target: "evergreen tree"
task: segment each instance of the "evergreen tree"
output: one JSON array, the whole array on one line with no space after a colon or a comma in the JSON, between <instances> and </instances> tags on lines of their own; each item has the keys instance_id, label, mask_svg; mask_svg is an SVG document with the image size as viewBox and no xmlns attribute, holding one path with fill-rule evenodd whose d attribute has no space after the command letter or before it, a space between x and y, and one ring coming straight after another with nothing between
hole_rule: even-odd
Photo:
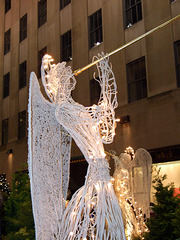
<instances>
[{"instance_id":1,"label":"evergreen tree","mask_svg":"<svg viewBox=\"0 0 180 240\"><path fill-rule=\"evenodd\" d=\"M150 240L177 240L180 235L180 198L173 196L174 190L174 185L171 183L165 186L164 187L163 182L166 178L166 175L162 176L160 176L159 172L161 171L159 170L153 182L154 184L153 188L154 187L156 191L155 194L155 203L153 206L153 210L156 216L152 218L148 221L147 225L150 231L146 234L145 239Z\"/></svg>"},{"instance_id":2,"label":"evergreen tree","mask_svg":"<svg viewBox=\"0 0 180 240\"><path fill-rule=\"evenodd\" d=\"M12 240L33 240L35 239L34 235L35 233L34 228L34 224L32 212L31 202L30 189L30 185L29 178L27 172L20 172L15 174L13 181L12 190L10 195L4 204L5 216L5 235L3 239Z\"/></svg>"},{"instance_id":3,"label":"evergreen tree","mask_svg":"<svg viewBox=\"0 0 180 240\"><path fill-rule=\"evenodd\" d=\"M3 233L4 234L5 230L4 232L5 226L5 218L4 203L7 199L10 193L10 189L9 184L8 182L7 184L6 175L5 173L1 174L0 175L0 240Z\"/></svg>"}]
</instances>

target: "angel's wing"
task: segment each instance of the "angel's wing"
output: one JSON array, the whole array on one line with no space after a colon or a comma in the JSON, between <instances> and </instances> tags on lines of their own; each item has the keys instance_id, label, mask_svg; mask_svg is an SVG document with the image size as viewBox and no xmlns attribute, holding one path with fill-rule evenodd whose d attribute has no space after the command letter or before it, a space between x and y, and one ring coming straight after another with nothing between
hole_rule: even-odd
<instances>
[{"instance_id":1,"label":"angel's wing","mask_svg":"<svg viewBox=\"0 0 180 240\"><path fill-rule=\"evenodd\" d=\"M36 75L32 71L30 78L29 107L28 105L29 121L28 146L29 150L28 162L29 164L29 173L31 185L31 191L33 210L36 232L36 239L45 239L43 240L56 239L56 234L57 234L64 207L64 201L66 199L69 177L69 164L70 156L71 140L66 131L57 121L55 117L55 104L48 102L50 101L45 100L41 93L38 81Z\"/></svg>"},{"instance_id":2,"label":"angel's wing","mask_svg":"<svg viewBox=\"0 0 180 240\"><path fill-rule=\"evenodd\" d=\"M129 171L131 172L131 184L132 194L139 207L142 208L142 212L147 216L145 217L150 217L150 198L151 178L151 172L152 160L151 156L145 149L141 148L140 148L136 151L134 159L131 163Z\"/></svg>"}]
</instances>

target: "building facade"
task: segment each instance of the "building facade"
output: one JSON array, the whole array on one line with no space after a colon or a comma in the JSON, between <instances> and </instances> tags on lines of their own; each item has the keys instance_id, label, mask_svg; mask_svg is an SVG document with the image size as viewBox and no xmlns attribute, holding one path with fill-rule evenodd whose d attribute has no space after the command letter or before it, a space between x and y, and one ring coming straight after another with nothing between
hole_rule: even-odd
<instances>
[{"instance_id":1,"label":"building facade","mask_svg":"<svg viewBox=\"0 0 180 240\"><path fill-rule=\"evenodd\" d=\"M12 174L21 168L26 169L28 165L21 165L27 163L27 112L29 76L33 70L40 77L41 58L46 53L52 55L56 63L64 60L75 70L86 65L92 61L92 57L101 52L108 53L179 14L180 14L180 0L93 0L0 0L0 137L0 173L6 173L7 179L11 183ZM136 149L142 147L150 151L154 163L160 163L167 166L171 180L175 182L176 187L180 187L180 180L177 173L180 169L180 35L180 21L176 22L119 52L110 57L117 83L118 91L118 107L115 115L122 120L117 126L115 139L113 143L105 146L106 150L114 149L119 155L129 145ZM73 98L78 102L86 106L97 102L99 95L99 86L93 78L94 66L77 76L77 83L76 88L73 92ZM73 142L72 149L73 160L82 155ZM74 162L70 165L73 167Z\"/></svg>"}]
</instances>

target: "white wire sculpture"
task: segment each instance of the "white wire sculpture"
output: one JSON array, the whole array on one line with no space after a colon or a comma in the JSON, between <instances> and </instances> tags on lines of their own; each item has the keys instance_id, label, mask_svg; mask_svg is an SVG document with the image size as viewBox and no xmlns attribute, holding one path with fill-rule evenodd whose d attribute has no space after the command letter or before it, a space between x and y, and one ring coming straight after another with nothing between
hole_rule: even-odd
<instances>
[{"instance_id":1,"label":"white wire sculpture","mask_svg":"<svg viewBox=\"0 0 180 240\"><path fill-rule=\"evenodd\" d=\"M114 110L117 106L117 101L116 97L117 91L114 74L113 73L107 57L97 64L101 94L98 105L87 107L77 103L71 98L71 92L75 85L76 81L70 67L66 67L64 62L56 65L51 63L53 60L48 54L43 57L41 70L42 80L46 93L49 98L50 102L41 95L39 84L35 74L31 73L30 81L29 114L29 169L31 184L32 201L36 232L36 239L41 240L57 239L62 240L87 240L125 240L124 228L120 206L114 192L109 173L109 167L104 150L103 143L111 143L115 134L115 117ZM69 165L71 141L71 136L84 155L89 164L84 186L75 193L65 209L64 202L66 199L69 175ZM106 56L103 54L93 59Z\"/></svg>"},{"instance_id":2,"label":"white wire sculpture","mask_svg":"<svg viewBox=\"0 0 180 240\"><path fill-rule=\"evenodd\" d=\"M141 148L137 150L134 155L134 150L129 146L119 157L114 154L112 155L115 161L115 171L113 176L114 178L115 191L119 201L122 210L123 218L127 240L131 240L133 236L140 236L143 240L143 233L149 230L148 229L145 223L146 219L150 217L150 199L151 177L151 173L152 159L149 153L145 149Z\"/></svg>"}]
</instances>

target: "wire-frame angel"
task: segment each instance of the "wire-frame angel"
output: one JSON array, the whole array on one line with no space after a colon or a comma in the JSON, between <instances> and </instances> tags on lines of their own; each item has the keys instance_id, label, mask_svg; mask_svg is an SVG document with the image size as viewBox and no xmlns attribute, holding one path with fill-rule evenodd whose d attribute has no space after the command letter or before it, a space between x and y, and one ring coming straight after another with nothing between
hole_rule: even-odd
<instances>
[{"instance_id":1,"label":"wire-frame angel","mask_svg":"<svg viewBox=\"0 0 180 240\"><path fill-rule=\"evenodd\" d=\"M115 171L113 176L115 181L115 191L119 201L122 211L125 228L126 235L128 240L132 239L132 236L142 236L145 231L148 231L147 227L145 223L146 219L150 217L150 200L151 178L151 173L152 159L149 153L145 149L141 148L138 149L134 155L134 151L130 146L119 156L112 155L114 159L115 163Z\"/></svg>"},{"instance_id":2,"label":"wire-frame angel","mask_svg":"<svg viewBox=\"0 0 180 240\"><path fill-rule=\"evenodd\" d=\"M95 240L125 240L125 236L121 210L113 189L110 179L108 162L105 157L103 143L111 143L115 134L115 119L114 108L118 106L116 97L117 91L114 75L110 66L108 57L103 54L94 59L104 57L97 65L101 93L99 103L90 107L86 107L74 101L71 96L71 92L75 85L76 81L70 67L66 67L65 63L51 64L52 59L48 54L43 57L41 69L42 80L45 90L50 102L43 97L35 74L31 72L30 83L29 112L29 171L31 183L31 190L36 232L36 239L41 240L51 239L66 240L82 239ZM66 199L69 175L69 165L71 141L71 136L84 155L89 164L84 186L75 193L65 209L64 202Z\"/></svg>"}]
</instances>

